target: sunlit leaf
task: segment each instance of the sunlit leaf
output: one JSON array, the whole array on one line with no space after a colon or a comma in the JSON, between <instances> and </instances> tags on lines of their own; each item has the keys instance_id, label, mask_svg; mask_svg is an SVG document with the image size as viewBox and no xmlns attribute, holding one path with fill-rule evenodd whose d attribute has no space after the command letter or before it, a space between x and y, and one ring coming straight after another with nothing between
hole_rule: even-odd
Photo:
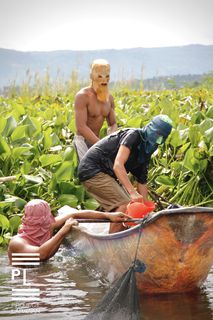
<instances>
[{"instance_id":1,"label":"sunlit leaf","mask_svg":"<svg viewBox=\"0 0 213 320\"><path fill-rule=\"evenodd\" d=\"M17 126L17 123L14 117L10 116L11 117L7 118L6 125L2 133L2 135L7 137L11 135Z\"/></svg>"},{"instance_id":2,"label":"sunlit leaf","mask_svg":"<svg viewBox=\"0 0 213 320\"><path fill-rule=\"evenodd\" d=\"M24 125L16 127L11 136L11 141L13 141L21 139L26 136L26 131L27 125Z\"/></svg>"},{"instance_id":3,"label":"sunlit leaf","mask_svg":"<svg viewBox=\"0 0 213 320\"><path fill-rule=\"evenodd\" d=\"M8 230L9 226L9 221L6 216L5 216L1 214L0 215L0 226L2 230L2 231L7 230Z\"/></svg>"},{"instance_id":4,"label":"sunlit leaf","mask_svg":"<svg viewBox=\"0 0 213 320\"><path fill-rule=\"evenodd\" d=\"M163 185L174 187L176 182L175 179L171 179L169 176L163 175L161 175L157 177L156 180L157 183Z\"/></svg>"},{"instance_id":5,"label":"sunlit leaf","mask_svg":"<svg viewBox=\"0 0 213 320\"><path fill-rule=\"evenodd\" d=\"M87 199L84 203L85 208L89 210L96 210L100 205L96 200L91 198L92 199Z\"/></svg>"},{"instance_id":6,"label":"sunlit leaf","mask_svg":"<svg viewBox=\"0 0 213 320\"><path fill-rule=\"evenodd\" d=\"M0 132L1 134L6 125L6 121L7 122L5 118L1 117L0 118Z\"/></svg>"},{"instance_id":7,"label":"sunlit leaf","mask_svg":"<svg viewBox=\"0 0 213 320\"><path fill-rule=\"evenodd\" d=\"M21 218L17 215L14 215L13 217L9 219L10 228L12 235L15 231L16 233L21 222Z\"/></svg>"},{"instance_id":8,"label":"sunlit leaf","mask_svg":"<svg viewBox=\"0 0 213 320\"><path fill-rule=\"evenodd\" d=\"M71 180L71 178L73 174L73 166L71 162L70 161L66 161L62 163L60 167L59 167L55 173L56 180L59 181L67 180Z\"/></svg>"},{"instance_id":9,"label":"sunlit leaf","mask_svg":"<svg viewBox=\"0 0 213 320\"><path fill-rule=\"evenodd\" d=\"M56 165L54 164L58 163L62 161L62 159L61 155L55 154L57 155L53 154L45 154L41 156L40 155L39 160L40 162L42 167L50 166L51 165Z\"/></svg>"},{"instance_id":10,"label":"sunlit leaf","mask_svg":"<svg viewBox=\"0 0 213 320\"><path fill-rule=\"evenodd\" d=\"M60 204L63 206L64 205L68 205L75 208L76 207L78 203L78 199L75 195L69 194L62 194L58 199Z\"/></svg>"},{"instance_id":11,"label":"sunlit leaf","mask_svg":"<svg viewBox=\"0 0 213 320\"><path fill-rule=\"evenodd\" d=\"M37 176L27 175L22 176L27 180L25 181L33 184L41 184L43 183L43 179L41 177Z\"/></svg>"},{"instance_id":12,"label":"sunlit leaf","mask_svg":"<svg viewBox=\"0 0 213 320\"><path fill-rule=\"evenodd\" d=\"M9 146L2 136L0 134L0 155L6 153L10 153L10 148Z\"/></svg>"}]
</instances>

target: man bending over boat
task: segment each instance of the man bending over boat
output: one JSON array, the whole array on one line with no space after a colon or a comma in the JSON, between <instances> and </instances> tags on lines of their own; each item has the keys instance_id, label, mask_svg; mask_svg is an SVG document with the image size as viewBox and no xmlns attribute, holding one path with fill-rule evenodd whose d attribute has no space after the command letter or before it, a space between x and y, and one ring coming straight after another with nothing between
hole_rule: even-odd
<instances>
[{"instance_id":1,"label":"man bending over boat","mask_svg":"<svg viewBox=\"0 0 213 320\"><path fill-rule=\"evenodd\" d=\"M172 120L166 115L158 115L151 120L144 128L133 128L123 129L108 136L99 141L89 149L80 162L78 171L80 180L88 191L101 205L105 211L117 211L126 212L126 206L130 200L147 200L148 194L147 183L148 167L151 156L160 144L164 143L172 129ZM110 224L110 233L123 230L122 224ZM135 189L128 176L129 171L137 181L137 188Z\"/></svg>"},{"instance_id":2,"label":"man bending over boat","mask_svg":"<svg viewBox=\"0 0 213 320\"><path fill-rule=\"evenodd\" d=\"M112 213L87 210L76 210L76 212L67 213L54 217L51 212L50 206L46 201L39 199L35 199L28 202L25 206L24 211L24 215L22 220L22 224L18 232L19 233L10 239L8 250L8 254L11 264L12 257L12 253L39 253L40 257L40 260L46 260L53 256L57 251L64 237L71 231L72 227L78 225L77 218L82 218L101 219L106 218L111 220L109 221L125 221L126 215L120 212ZM53 236L53 230L59 228L60 228L58 232Z\"/></svg>"}]
</instances>

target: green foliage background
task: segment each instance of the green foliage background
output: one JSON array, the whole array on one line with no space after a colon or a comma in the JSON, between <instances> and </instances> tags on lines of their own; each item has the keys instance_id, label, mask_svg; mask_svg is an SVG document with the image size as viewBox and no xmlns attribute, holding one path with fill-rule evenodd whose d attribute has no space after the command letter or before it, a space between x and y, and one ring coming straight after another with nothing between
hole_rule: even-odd
<instances>
[{"instance_id":1,"label":"green foliage background","mask_svg":"<svg viewBox=\"0 0 213 320\"><path fill-rule=\"evenodd\" d=\"M24 93L6 98L0 96L0 177L16 175L16 180L0 184L0 244L6 244L11 235L17 232L25 203L33 198L42 198L49 202L53 211L66 204L78 208L94 209L98 207L97 202L88 195L80 184L76 175L77 165L77 159L72 144L75 129L73 109L74 93L55 95L51 93L41 94L32 96L26 89ZM149 187L170 202L175 202L185 206L194 205L213 206L213 166L212 162L213 148L213 89L210 81L195 89L166 90L158 92L117 88L113 94L115 99L117 120L119 127L142 127L154 116L161 113L166 114L173 120L174 128L165 145L161 146L152 158L149 173ZM105 124L101 132L102 137L106 135L107 124Z\"/></svg>"}]
</instances>

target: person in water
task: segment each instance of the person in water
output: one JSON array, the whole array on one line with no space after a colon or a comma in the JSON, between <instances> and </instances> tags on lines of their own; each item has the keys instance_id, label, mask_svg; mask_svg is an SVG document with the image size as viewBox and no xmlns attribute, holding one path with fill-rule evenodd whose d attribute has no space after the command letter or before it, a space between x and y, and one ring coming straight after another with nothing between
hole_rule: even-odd
<instances>
[{"instance_id":1,"label":"person in water","mask_svg":"<svg viewBox=\"0 0 213 320\"><path fill-rule=\"evenodd\" d=\"M11 264L12 257L12 253L40 253L40 260L46 260L53 256L57 252L64 237L71 231L72 227L78 225L77 218L84 218L101 219L105 218L111 221L124 221L127 217L126 215L120 212L112 213L87 210L76 210L76 212L72 212L59 215L55 217L52 215L50 207L48 203L41 199L35 199L28 202L25 206L24 211L24 215L22 219L22 223L19 229L18 234L12 237L9 243L8 250L8 256ZM53 230L60 228L54 235L53 234Z\"/></svg>"},{"instance_id":2,"label":"person in water","mask_svg":"<svg viewBox=\"0 0 213 320\"><path fill-rule=\"evenodd\" d=\"M165 142L172 129L172 120L166 115L158 115L151 120L144 128L128 128L115 132L99 141L90 148L84 156L81 161L78 168L78 175L80 180L87 190L100 204L105 211L117 211L126 212L126 207L130 200L147 200L148 196L147 179L149 162L152 155L159 145ZM110 232L117 232L123 229L122 224L110 224ZM129 171L138 183L135 189L128 176Z\"/></svg>"}]
</instances>

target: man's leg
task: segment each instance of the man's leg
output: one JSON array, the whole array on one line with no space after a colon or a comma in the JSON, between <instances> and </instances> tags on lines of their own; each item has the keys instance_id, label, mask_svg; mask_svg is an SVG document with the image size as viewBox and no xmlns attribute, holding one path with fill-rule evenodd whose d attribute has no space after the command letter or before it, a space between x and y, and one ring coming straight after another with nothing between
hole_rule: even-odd
<instances>
[{"instance_id":1,"label":"man's leg","mask_svg":"<svg viewBox=\"0 0 213 320\"><path fill-rule=\"evenodd\" d=\"M93 197L97 200L104 209L104 211L110 212L111 211L121 212L126 213L126 207L130 200L129 196L123 188L119 185L115 179L108 175L104 173L100 172L90 179L83 182L83 184L87 190L91 195ZM122 223L110 223L110 233L120 231L125 229Z\"/></svg>"}]
</instances>

